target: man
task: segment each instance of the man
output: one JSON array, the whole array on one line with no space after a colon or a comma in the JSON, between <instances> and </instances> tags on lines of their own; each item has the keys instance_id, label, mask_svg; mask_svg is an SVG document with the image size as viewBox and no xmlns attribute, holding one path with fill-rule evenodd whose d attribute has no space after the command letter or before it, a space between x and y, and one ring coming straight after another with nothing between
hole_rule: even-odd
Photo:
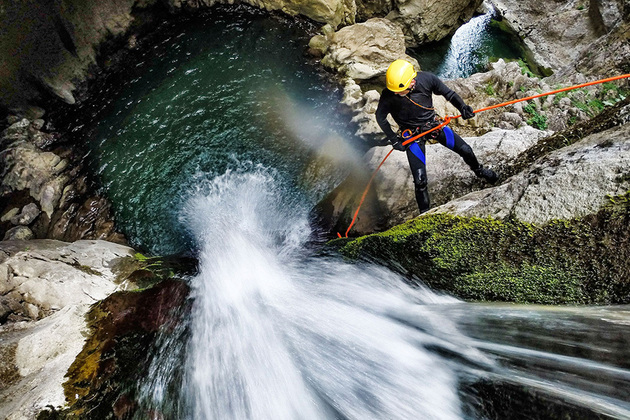
<instances>
[{"instance_id":1,"label":"man","mask_svg":"<svg viewBox=\"0 0 630 420\"><path fill-rule=\"evenodd\" d=\"M460 96L450 89L436 76L427 72L416 72L412 64L404 60L396 60L389 65L386 75L387 89L383 90L376 112L376 118L380 127L386 135L388 140L396 150L406 151L415 186L415 196L421 214L430 208L430 199L427 186L428 182L426 170L425 147L426 141L437 142L459 154L478 177L484 178L491 183L498 181L498 175L490 169L483 167L478 161L471 147L447 126L426 135L406 146L401 145L405 139L435 127L440 123L433 107L432 94L442 95L459 110L464 120L474 117L473 109L464 103ZM394 132L386 118L389 113L400 127L400 135Z\"/></svg>"}]
</instances>

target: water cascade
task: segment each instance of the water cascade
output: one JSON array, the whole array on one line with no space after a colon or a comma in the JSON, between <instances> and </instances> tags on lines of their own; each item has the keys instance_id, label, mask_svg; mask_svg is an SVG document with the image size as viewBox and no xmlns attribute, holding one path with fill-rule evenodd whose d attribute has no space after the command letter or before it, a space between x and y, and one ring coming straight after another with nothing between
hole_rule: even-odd
<instances>
[{"instance_id":1,"label":"water cascade","mask_svg":"<svg viewBox=\"0 0 630 420\"><path fill-rule=\"evenodd\" d=\"M444 79L464 78L478 72L486 71L490 61L502 58L508 60L521 59L524 55L523 47L518 37L501 29L493 19L493 13L488 13L473 17L470 21L463 25L450 37L434 43L414 48L410 48L408 52L411 56L417 59L422 69L433 73Z\"/></svg>"},{"instance_id":2,"label":"water cascade","mask_svg":"<svg viewBox=\"0 0 630 420\"><path fill-rule=\"evenodd\" d=\"M629 308L564 308L506 305L473 305L405 283L405 279L385 268L369 264L349 264L338 258L320 255L309 248L308 206L292 199L274 171L259 167L233 170L208 182L189 200L180 216L196 236L200 253L200 273L192 280L192 313L158 350L152 373L140 386L145 412L158 412L166 418L197 419L441 419L482 418L493 413L500 418L519 418L519 404L532 404L522 411L524 418L554 418L568 412L583 418L630 418L627 390L630 374L627 358L630 327ZM503 411L491 412L493 401L479 395L482 384L517 390L537 396L534 401L508 401ZM554 401L546 412L544 400Z\"/></svg>"}]
</instances>

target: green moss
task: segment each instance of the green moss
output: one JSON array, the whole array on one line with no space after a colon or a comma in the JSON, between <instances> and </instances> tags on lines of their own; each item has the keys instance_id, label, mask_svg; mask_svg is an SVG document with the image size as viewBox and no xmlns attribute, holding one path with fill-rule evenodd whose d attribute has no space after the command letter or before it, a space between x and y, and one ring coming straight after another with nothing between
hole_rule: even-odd
<instances>
[{"instance_id":1,"label":"green moss","mask_svg":"<svg viewBox=\"0 0 630 420\"><path fill-rule=\"evenodd\" d=\"M579 276L566 274L563 270L551 267L523 265L517 268L509 267L492 271L476 272L458 279L456 285L466 299L473 300L492 301L533 302L545 304L583 303L584 295L579 283Z\"/></svg>"},{"instance_id":2,"label":"green moss","mask_svg":"<svg viewBox=\"0 0 630 420\"><path fill-rule=\"evenodd\" d=\"M491 219L467 218L442 214L426 215L384 232L359 238L342 245L341 252L349 258L364 258L388 265L404 274L420 278L431 287L469 300L495 300L536 303L630 303L629 259L630 250L627 244L630 239L630 198L627 194L609 199L611 203L595 215L570 221L560 220L541 226L511 220L503 221Z\"/></svg>"},{"instance_id":3,"label":"green moss","mask_svg":"<svg viewBox=\"0 0 630 420\"><path fill-rule=\"evenodd\" d=\"M528 104L522 109L531 116L527 121L527 124L531 126L540 130L545 130L547 127L547 117L538 113L534 105L532 104Z\"/></svg>"},{"instance_id":4,"label":"green moss","mask_svg":"<svg viewBox=\"0 0 630 420\"><path fill-rule=\"evenodd\" d=\"M526 75L533 78L537 76L531 71L531 70L526 62L521 59L519 59L518 62L522 74Z\"/></svg>"},{"instance_id":5,"label":"green moss","mask_svg":"<svg viewBox=\"0 0 630 420\"><path fill-rule=\"evenodd\" d=\"M494 96L495 94L494 88L492 84L490 82L485 88L485 93L489 96Z\"/></svg>"}]
</instances>

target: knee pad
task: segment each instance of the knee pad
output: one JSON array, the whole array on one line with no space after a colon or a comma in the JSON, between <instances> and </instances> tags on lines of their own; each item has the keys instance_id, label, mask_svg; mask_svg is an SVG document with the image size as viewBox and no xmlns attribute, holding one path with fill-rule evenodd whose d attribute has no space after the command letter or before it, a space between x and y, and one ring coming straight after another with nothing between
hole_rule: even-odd
<instances>
[{"instance_id":1,"label":"knee pad","mask_svg":"<svg viewBox=\"0 0 630 420\"><path fill-rule=\"evenodd\" d=\"M421 176L415 184L415 188L417 191L421 191L426 189L428 185L428 181L426 176Z\"/></svg>"}]
</instances>

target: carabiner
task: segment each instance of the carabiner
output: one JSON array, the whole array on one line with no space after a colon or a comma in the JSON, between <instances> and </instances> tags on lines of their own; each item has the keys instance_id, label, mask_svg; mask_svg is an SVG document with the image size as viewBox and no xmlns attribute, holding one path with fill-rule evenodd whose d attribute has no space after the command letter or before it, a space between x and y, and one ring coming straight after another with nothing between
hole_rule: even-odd
<instances>
[{"instance_id":1,"label":"carabiner","mask_svg":"<svg viewBox=\"0 0 630 420\"><path fill-rule=\"evenodd\" d=\"M410 129L406 129L401 132L401 136L403 139L407 139L411 138L413 134L411 130Z\"/></svg>"}]
</instances>

